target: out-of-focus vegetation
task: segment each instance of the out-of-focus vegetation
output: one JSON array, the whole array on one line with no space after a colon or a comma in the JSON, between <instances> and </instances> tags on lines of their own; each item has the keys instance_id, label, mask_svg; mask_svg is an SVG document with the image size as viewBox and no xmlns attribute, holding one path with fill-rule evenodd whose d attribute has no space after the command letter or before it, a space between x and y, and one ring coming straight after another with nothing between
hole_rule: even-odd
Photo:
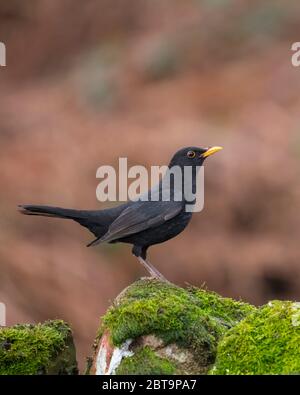
<instances>
[{"instance_id":1,"label":"out-of-focus vegetation","mask_svg":"<svg viewBox=\"0 0 300 395\"><path fill-rule=\"evenodd\" d=\"M56 374L73 375L78 373L76 358L76 353L72 337L72 333L70 327L62 321L58 320L55 320L35 325L27 324L10 327L0 328L0 375L29 375Z\"/></svg>"},{"instance_id":2,"label":"out-of-focus vegetation","mask_svg":"<svg viewBox=\"0 0 300 395\"><path fill-rule=\"evenodd\" d=\"M247 317L228 332L221 341L218 346L217 359L215 366L211 371L212 374L245 374L254 374L258 375L267 374L299 374L300 368L300 361L298 347L300 336L300 304L287 301L272 301Z\"/></svg>"},{"instance_id":3,"label":"out-of-focus vegetation","mask_svg":"<svg viewBox=\"0 0 300 395\"><path fill-rule=\"evenodd\" d=\"M103 313L111 300L129 283L144 273L125 245L108 246L86 249L85 245L92 237L86 230L71 222L51 219L20 217L15 209L18 203L50 204L78 208L100 208L106 206L96 201L96 169L103 164L116 165L120 156L129 158L129 164L166 164L175 150L186 145L222 145L225 149L207 162L205 170L206 198L204 211L195 215L188 229L177 238L150 250L150 258L171 281L180 284L187 282L200 286L205 281L209 288L227 296L240 297L252 303L262 303L273 298L299 299L300 256L298 237L300 229L299 169L300 165L300 69L291 65L291 43L299 41L300 5L298 1L194 0L183 1L133 0L100 1L56 0L11 1L0 3L0 40L7 46L7 67L0 68L0 130L1 180L0 207L0 301L7 304L8 324L60 317L71 323L74 330L82 367L97 327L99 314Z\"/></svg>"}]
</instances>

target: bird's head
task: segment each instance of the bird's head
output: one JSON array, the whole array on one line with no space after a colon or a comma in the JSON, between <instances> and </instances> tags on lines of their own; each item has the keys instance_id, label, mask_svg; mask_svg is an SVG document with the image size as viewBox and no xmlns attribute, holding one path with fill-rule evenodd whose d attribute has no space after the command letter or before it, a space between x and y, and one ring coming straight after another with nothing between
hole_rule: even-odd
<instances>
[{"instance_id":1,"label":"bird's head","mask_svg":"<svg viewBox=\"0 0 300 395\"><path fill-rule=\"evenodd\" d=\"M170 162L169 167L176 166L184 167L185 166L191 166L195 167L197 166L201 166L206 158L211 155L223 149L219 146L212 146L214 147L207 148L193 147L189 147L183 148L176 152Z\"/></svg>"}]
</instances>

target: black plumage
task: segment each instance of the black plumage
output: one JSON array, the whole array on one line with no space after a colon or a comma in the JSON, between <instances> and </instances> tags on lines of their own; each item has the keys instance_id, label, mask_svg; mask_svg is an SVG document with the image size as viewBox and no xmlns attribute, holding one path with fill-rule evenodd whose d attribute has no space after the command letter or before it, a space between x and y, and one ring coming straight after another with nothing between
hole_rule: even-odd
<instances>
[{"instance_id":1,"label":"black plumage","mask_svg":"<svg viewBox=\"0 0 300 395\"><path fill-rule=\"evenodd\" d=\"M87 246L93 246L103 242L113 243L120 242L133 244L132 252L146 268L152 276L166 279L146 260L147 250L150 246L164 242L174 237L183 231L188 224L192 216L192 212L186 211L186 203L192 203L185 200L183 189L186 181L184 167L190 167L192 176L190 181L193 192L195 192L197 171L203 164L205 158L221 149L221 147L204 148L188 147L180 150L174 155L168 167L171 172L178 165L182 170L182 183L177 187L174 178L170 178L171 182L166 186L162 181L150 191L146 192L148 196L155 196L156 200L143 201L143 195L137 200L128 202L113 208L98 210L79 210L48 206L30 205L19 205L21 212L28 215L36 215L74 220L91 231L97 238ZM170 201L164 201L162 197L166 191L170 196ZM183 196L179 201L178 196ZM178 195L178 191L183 193Z\"/></svg>"}]
</instances>

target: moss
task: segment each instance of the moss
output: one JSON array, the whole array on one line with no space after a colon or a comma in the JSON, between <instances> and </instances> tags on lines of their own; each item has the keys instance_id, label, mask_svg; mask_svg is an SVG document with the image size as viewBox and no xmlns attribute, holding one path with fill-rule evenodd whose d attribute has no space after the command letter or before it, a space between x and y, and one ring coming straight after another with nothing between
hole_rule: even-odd
<instances>
[{"instance_id":1,"label":"moss","mask_svg":"<svg viewBox=\"0 0 300 395\"><path fill-rule=\"evenodd\" d=\"M221 297L214 292L205 290L206 289L192 288L195 294L201 301L202 309L206 311L206 313L218 319L223 325L231 327L235 325L241 320L255 310L255 307L247 303L240 301L236 301L230 298Z\"/></svg>"},{"instance_id":2,"label":"moss","mask_svg":"<svg viewBox=\"0 0 300 395\"><path fill-rule=\"evenodd\" d=\"M176 368L174 364L169 361L165 358L162 358L156 355L154 351L150 347L146 346L146 347L139 349L133 356L124 358L119 366L116 371L116 374L123 375L141 375L145 374L150 375L164 375L173 374L176 372Z\"/></svg>"},{"instance_id":3,"label":"moss","mask_svg":"<svg viewBox=\"0 0 300 395\"><path fill-rule=\"evenodd\" d=\"M100 334L104 329L109 329L113 344L118 346L128 339L135 339L142 335L152 334L162 339L164 344L175 343L180 346L191 349L200 364L206 366L214 360L218 340L225 332L229 328L255 308L244 303L221 297L214 293L204 290L192 288L184 289L168 283L148 279L138 281L125 290L117 302L109 310L103 318Z\"/></svg>"},{"instance_id":4,"label":"moss","mask_svg":"<svg viewBox=\"0 0 300 395\"><path fill-rule=\"evenodd\" d=\"M77 371L75 354L70 329L63 321L56 320L54 321L48 321L43 324L32 325L28 324L4 328L0 329L0 375L8 374L31 374L60 373L71 374Z\"/></svg>"},{"instance_id":5,"label":"moss","mask_svg":"<svg viewBox=\"0 0 300 395\"><path fill-rule=\"evenodd\" d=\"M299 350L300 338L300 304L287 301L273 301L253 313L239 323L226 334L219 344L216 363L211 372L213 374L291 374L300 373L300 354Z\"/></svg>"}]
</instances>

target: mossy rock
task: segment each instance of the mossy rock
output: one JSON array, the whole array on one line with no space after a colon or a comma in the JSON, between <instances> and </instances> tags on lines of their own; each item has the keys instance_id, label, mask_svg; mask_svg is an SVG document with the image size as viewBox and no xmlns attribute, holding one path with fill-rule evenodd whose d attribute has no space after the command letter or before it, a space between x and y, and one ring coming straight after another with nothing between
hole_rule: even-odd
<instances>
[{"instance_id":1,"label":"mossy rock","mask_svg":"<svg viewBox=\"0 0 300 395\"><path fill-rule=\"evenodd\" d=\"M169 283L151 279L143 279L131 285L119 296L103 318L96 344L96 355L99 350L99 344L104 333L109 335L111 347L120 348L130 339L129 354L123 358L114 373L135 374L206 373L208 368L215 360L217 345L226 332L242 319L256 309L249 304L222 297L206 290L192 287L184 289Z\"/></svg>"},{"instance_id":2,"label":"mossy rock","mask_svg":"<svg viewBox=\"0 0 300 395\"><path fill-rule=\"evenodd\" d=\"M226 333L224 337L220 342L218 348L216 364L211 371L211 374L236 374L248 375L255 374L259 375L266 374L300 374L300 303L296 303L288 301L273 301L254 312Z\"/></svg>"},{"instance_id":3,"label":"mossy rock","mask_svg":"<svg viewBox=\"0 0 300 395\"><path fill-rule=\"evenodd\" d=\"M152 375L168 375L175 374L177 370L176 365L171 361L166 358L161 357L156 354L148 345L143 348L139 348L134 354L134 356L125 358L124 359L116 370L116 374L121 375L129 375L133 374L137 375L141 374Z\"/></svg>"},{"instance_id":4,"label":"mossy rock","mask_svg":"<svg viewBox=\"0 0 300 395\"><path fill-rule=\"evenodd\" d=\"M55 320L35 325L27 324L10 327L5 327L0 329L0 375L14 375L18 374L23 375L46 374L78 374L75 348L73 342L71 329L67 324L59 320Z\"/></svg>"}]
</instances>

